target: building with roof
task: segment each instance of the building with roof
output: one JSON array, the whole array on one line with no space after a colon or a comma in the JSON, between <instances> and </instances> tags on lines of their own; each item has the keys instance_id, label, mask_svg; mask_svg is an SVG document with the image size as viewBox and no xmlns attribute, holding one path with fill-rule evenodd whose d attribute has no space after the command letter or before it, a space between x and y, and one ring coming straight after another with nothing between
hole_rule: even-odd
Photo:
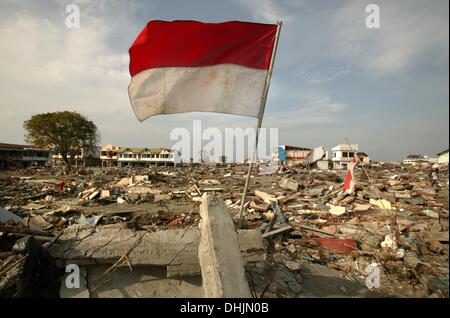
<instances>
[{"instance_id":1,"label":"building with roof","mask_svg":"<svg viewBox=\"0 0 450 318\"><path fill-rule=\"evenodd\" d=\"M113 166L117 166L118 156L117 152L120 148L121 147L110 145L112 144L108 144L102 147L101 146L100 154L101 166L109 166L109 167Z\"/></svg>"},{"instance_id":2,"label":"building with roof","mask_svg":"<svg viewBox=\"0 0 450 318\"><path fill-rule=\"evenodd\" d=\"M153 165L159 166L160 165L174 165L177 159L176 152L168 148L154 148L126 147L114 146L109 144L102 147L100 153L100 159L102 163L102 166L116 166L120 167L131 166L135 167Z\"/></svg>"},{"instance_id":3,"label":"building with roof","mask_svg":"<svg viewBox=\"0 0 450 318\"><path fill-rule=\"evenodd\" d=\"M447 150L441 151L441 152L437 154L438 158L438 163L449 163L449 149L445 149Z\"/></svg>"},{"instance_id":4,"label":"building with roof","mask_svg":"<svg viewBox=\"0 0 450 318\"><path fill-rule=\"evenodd\" d=\"M82 149L71 155L69 153L68 157L71 161L73 165L78 166L100 166L100 160L99 156L101 147L95 147L89 150ZM57 153L52 156L52 160L55 165L59 165L63 163L63 159L61 154Z\"/></svg>"},{"instance_id":5,"label":"building with roof","mask_svg":"<svg viewBox=\"0 0 450 318\"><path fill-rule=\"evenodd\" d=\"M272 153L272 157L275 162L287 164L289 165L293 164L308 165L308 157L311 152L310 148L291 146L286 145L282 145L274 149Z\"/></svg>"},{"instance_id":6,"label":"building with roof","mask_svg":"<svg viewBox=\"0 0 450 318\"><path fill-rule=\"evenodd\" d=\"M331 158L334 170L346 170L349 168L349 164L352 158L358 157L360 164L366 165L370 163L370 159L368 155L364 152L360 152L358 144L340 144L333 148L332 149L332 158Z\"/></svg>"},{"instance_id":7,"label":"building with roof","mask_svg":"<svg viewBox=\"0 0 450 318\"><path fill-rule=\"evenodd\" d=\"M40 166L47 166L51 158L51 154L50 150L29 145L10 144L6 143L0 143L0 169L21 168L37 165Z\"/></svg>"}]
</instances>

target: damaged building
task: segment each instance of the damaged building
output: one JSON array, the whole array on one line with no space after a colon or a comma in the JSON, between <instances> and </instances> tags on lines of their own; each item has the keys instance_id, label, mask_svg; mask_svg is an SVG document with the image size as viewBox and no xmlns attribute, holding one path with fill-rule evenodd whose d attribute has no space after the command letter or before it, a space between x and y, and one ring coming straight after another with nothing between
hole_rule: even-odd
<instances>
[{"instance_id":1,"label":"damaged building","mask_svg":"<svg viewBox=\"0 0 450 318\"><path fill-rule=\"evenodd\" d=\"M282 145L274 149L272 153L272 158L275 162L290 165L299 165L306 166L308 163L308 157L311 151L311 148L300 147L294 146Z\"/></svg>"},{"instance_id":2,"label":"damaged building","mask_svg":"<svg viewBox=\"0 0 450 318\"><path fill-rule=\"evenodd\" d=\"M325 151L324 146L319 146L321 147L314 148L310 153L308 157L308 159L309 167L313 169L324 170L328 170L333 169L333 165L331 160L328 157L328 151Z\"/></svg>"},{"instance_id":3,"label":"damaged building","mask_svg":"<svg viewBox=\"0 0 450 318\"><path fill-rule=\"evenodd\" d=\"M359 147L358 144L340 144L332 148L332 155L331 162L332 160L333 169L338 170L348 170L350 161L354 158L359 158L359 163L362 165L367 165L370 163L370 159L368 155L364 152L359 151Z\"/></svg>"},{"instance_id":4,"label":"damaged building","mask_svg":"<svg viewBox=\"0 0 450 318\"><path fill-rule=\"evenodd\" d=\"M51 158L51 154L50 150L32 146L33 145L20 145L16 144L0 143L0 170L3 170L12 168L14 169L27 167L35 165L39 166L43 166L48 165Z\"/></svg>"},{"instance_id":5,"label":"damaged building","mask_svg":"<svg viewBox=\"0 0 450 318\"><path fill-rule=\"evenodd\" d=\"M74 151L68 155L68 159L72 162L73 165L78 166L99 166L101 162L100 159L100 147L95 147L92 149L81 149L78 151ZM52 155L52 163L55 165L63 165L63 158L61 154L57 153Z\"/></svg>"}]
</instances>

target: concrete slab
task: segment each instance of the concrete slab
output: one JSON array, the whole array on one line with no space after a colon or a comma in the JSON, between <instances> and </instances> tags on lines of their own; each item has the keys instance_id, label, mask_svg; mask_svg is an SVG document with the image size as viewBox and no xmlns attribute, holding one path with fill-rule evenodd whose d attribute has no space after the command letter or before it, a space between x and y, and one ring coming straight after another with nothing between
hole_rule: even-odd
<instances>
[{"instance_id":1,"label":"concrete slab","mask_svg":"<svg viewBox=\"0 0 450 318\"><path fill-rule=\"evenodd\" d=\"M202 219L200 224L201 232L201 238L198 253L202 276L203 285L202 289L204 297L209 298L227 297L240 298L250 298L252 297L245 274L244 263L240 250L238 234L235 230L232 218L226 207L222 198L215 196L203 196L200 214Z\"/></svg>"},{"instance_id":2,"label":"concrete slab","mask_svg":"<svg viewBox=\"0 0 450 318\"><path fill-rule=\"evenodd\" d=\"M142 267L133 267L133 272L127 267L120 267L114 272L109 280L93 290L92 289L98 284L98 280L109 267L106 265L97 265L93 266L88 266L88 284L91 288L90 292L91 298L137 298L141 297L152 298L201 298L201 277L199 276L180 279L170 279L166 278L167 274L165 268L148 266Z\"/></svg>"},{"instance_id":3,"label":"concrete slab","mask_svg":"<svg viewBox=\"0 0 450 318\"><path fill-rule=\"evenodd\" d=\"M77 225L66 229L62 235L50 249L50 253L55 259L67 263L73 263L78 265L103 264L112 264L128 253L128 257L132 266L142 266L153 265L167 267L168 278L187 275L200 275L200 270L198 258L198 248L200 240L200 233L198 228L192 228L160 231L154 232L136 231L124 228L119 224L105 226ZM254 230L239 231L241 250L246 262L264 261L265 255L260 233Z\"/></svg>"}]
</instances>

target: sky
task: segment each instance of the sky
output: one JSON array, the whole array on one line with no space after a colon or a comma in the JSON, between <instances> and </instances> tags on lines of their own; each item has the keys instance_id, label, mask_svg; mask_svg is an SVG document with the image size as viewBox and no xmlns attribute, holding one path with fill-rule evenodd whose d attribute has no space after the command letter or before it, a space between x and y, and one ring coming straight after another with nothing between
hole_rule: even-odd
<instances>
[{"instance_id":1,"label":"sky","mask_svg":"<svg viewBox=\"0 0 450 318\"><path fill-rule=\"evenodd\" d=\"M151 20L197 20L207 22L218 22L234 20L274 23L280 19L283 23L262 127L278 128L279 144L306 147L324 146L328 150L340 143L355 143L374 160L401 160L410 154L424 154L433 156L449 146L449 0L401 0L379 1L349 0L196 0L183 1L165 0L127 1L115 0L79 1L47 0L0 0L0 116L0 142L24 143L23 122L36 113L70 110L80 112L96 123L101 135L101 144L137 147L170 147L175 143L169 139L171 130L180 126L191 130L194 119L200 119L203 127L255 127L256 118L208 113L193 113L154 116L141 123L136 118L130 104L127 90L130 82L128 49L142 28ZM380 29L366 28L366 5L376 3L380 9ZM66 28L66 6L73 3L80 7L80 29Z\"/></svg>"}]
</instances>

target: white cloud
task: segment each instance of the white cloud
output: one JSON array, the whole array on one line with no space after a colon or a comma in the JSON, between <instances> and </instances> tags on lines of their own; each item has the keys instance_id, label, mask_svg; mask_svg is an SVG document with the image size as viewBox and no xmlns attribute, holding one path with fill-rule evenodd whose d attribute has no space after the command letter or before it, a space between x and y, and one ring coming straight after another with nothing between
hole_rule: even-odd
<instances>
[{"instance_id":1,"label":"white cloud","mask_svg":"<svg viewBox=\"0 0 450 318\"><path fill-rule=\"evenodd\" d=\"M331 97L318 94L298 94L292 97L298 100L298 105L295 109L277 113L273 115L268 116L265 121L267 127L276 127L281 128L294 127L300 124L328 124L335 123L340 121L340 115L348 106L344 103L334 101Z\"/></svg>"},{"instance_id":2,"label":"white cloud","mask_svg":"<svg viewBox=\"0 0 450 318\"><path fill-rule=\"evenodd\" d=\"M379 3L380 11L380 29L369 29L365 27L366 9L367 1L352 0L338 10L332 19L332 25L335 35L336 54L349 58L358 66L377 76L403 71L416 64L419 59L426 56L430 60L434 60L448 65L448 52L449 48L448 41L448 2L437 0L428 1L410 0L383 1ZM444 11L443 4L447 7Z\"/></svg>"},{"instance_id":3,"label":"white cloud","mask_svg":"<svg viewBox=\"0 0 450 318\"><path fill-rule=\"evenodd\" d=\"M280 1L268 0L240 0L241 4L248 8L254 18L259 19L263 19L270 23L274 23L280 20L284 22L291 20L291 17L287 11L287 9L282 3L280 6Z\"/></svg>"},{"instance_id":4,"label":"white cloud","mask_svg":"<svg viewBox=\"0 0 450 318\"><path fill-rule=\"evenodd\" d=\"M333 81L348 74L352 71L349 66L343 67L332 67L334 68L326 67L318 67L311 65L306 64L302 67L298 67L293 70L286 73L285 76L293 77L301 80L308 84L315 85L320 85L328 83Z\"/></svg>"},{"instance_id":5,"label":"white cloud","mask_svg":"<svg viewBox=\"0 0 450 318\"><path fill-rule=\"evenodd\" d=\"M116 53L106 46L106 38L113 31L107 22L92 15L84 14L81 29L66 29L63 18L60 23L46 19L21 10L0 24L0 58L3 62L0 77L2 85L1 103L3 108L12 107L7 111L15 113L14 124L2 116L1 130L4 138L11 135L14 140L22 136L22 122L34 113L62 110L76 110L97 121L99 117L125 109L129 106L127 87L129 82L128 65L128 52Z\"/></svg>"}]
</instances>

